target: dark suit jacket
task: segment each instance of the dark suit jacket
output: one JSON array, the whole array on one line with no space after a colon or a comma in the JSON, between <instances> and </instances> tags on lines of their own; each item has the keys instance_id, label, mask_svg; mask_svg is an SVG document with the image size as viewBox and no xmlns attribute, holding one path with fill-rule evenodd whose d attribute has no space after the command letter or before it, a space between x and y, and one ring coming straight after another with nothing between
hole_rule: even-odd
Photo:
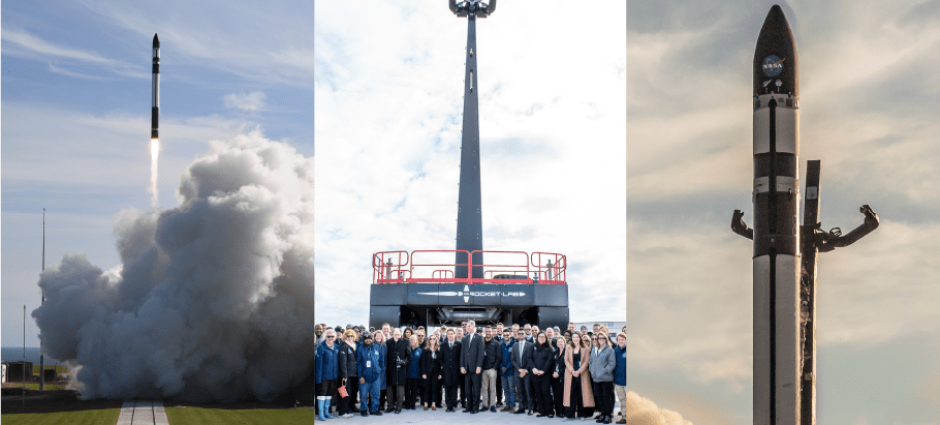
<instances>
[{"instance_id":1,"label":"dark suit jacket","mask_svg":"<svg viewBox=\"0 0 940 425\"><path fill-rule=\"evenodd\" d=\"M484 337L480 335L474 334L465 336L462 342L461 366L467 370L467 374L475 374L478 367L482 369L484 358L485 345L484 342ZM470 342L471 336L472 338L472 342Z\"/></svg>"},{"instance_id":2,"label":"dark suit jacket","mask_svg":"<svg viewBox=\"0 0 940 425\"><path fill-rule=\"evenodd\" d=\"M446 340L441 346L441 365L444 385L449 386L462 385L463 381L460 372L462 344L458 341L455 341L453 350L449 349L449 344Z\"/></svg>"},{"instance_id":3,"label":"dark suit jacket","mask_svg":"<svg viewBox=\"0 0 940 425\"><path fill-rule=\"evenodd\" d=\"M524 351L521 350L523 344L517 341L512 350L512 363L514 371L514 376L518 376L518 369L524 369L530 372L533 366L533 355L535 344L525 340Z\"/></svg>"}]
</instances>

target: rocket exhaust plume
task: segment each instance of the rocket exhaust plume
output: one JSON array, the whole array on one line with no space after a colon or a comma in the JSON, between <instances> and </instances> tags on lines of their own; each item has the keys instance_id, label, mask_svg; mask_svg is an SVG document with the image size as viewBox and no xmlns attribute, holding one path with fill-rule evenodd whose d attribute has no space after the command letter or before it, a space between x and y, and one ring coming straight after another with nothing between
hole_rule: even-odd
<instances>
[{"instance_id":1,"label":"rocket exhaust plume","mask_svg":"<svg viewBox=\"0 0 940 425\"><path fill-rule=\"evenodd\" d=\"M159 199L157 188L157 179L159 144L159 72L160 42L156 33L153 40L152 85L152 111L151 150L151 181L152 207L155 212L158 208Z\"/></svg>"},{"instance_id":2,"label":"rocket exhaust plume","mask_svg":"<svg viewBox=\"0 0 940 425\"><path fill-rule=\"evenodd\" d=\"M72 387L80 390L83 398L168 398L196 401L270 400L309 377L313 367L313 271L314 163L286 145L264 139L258 131L226 142L210 141L210 152L196 159L182 175L177 193L181 205L155 213L126 209L116 215L113 226L122 265L106 271L90 263L83 253L70 253L40 275L39 284L47 296L45 304L32 312L40 331L45 356L73 365Z\"/></svg>"},{"instance_id":3,"label":"rocket exhaust plume","mask_svg":"<svg viewBox=\"0 0 940 425\"><path fill-rule=\"evenodd\" d=\"M150 191L152 195L151 203L152 208L155 212L159 207L159 200L157 183L158 177L158 167L159 143L159 139L151 139L150 151L151 153L151 168Z\"/></svg>"}]
</instances>

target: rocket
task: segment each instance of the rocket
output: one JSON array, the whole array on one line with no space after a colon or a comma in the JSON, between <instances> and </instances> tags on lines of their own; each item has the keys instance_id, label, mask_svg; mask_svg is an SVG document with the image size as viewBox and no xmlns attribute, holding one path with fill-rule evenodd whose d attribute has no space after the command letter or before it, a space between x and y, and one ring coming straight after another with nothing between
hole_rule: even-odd
<instances>
[{"instance_id":1,"label":"rocket","mask_svg":"<svg viewBox=\"0 0 940 425\"><path fill-rule=\"evenodd\" d=\"M817 254L848 246L875 230L879 225L878 215L866 204L860 208L865 222L844 236L838 226L827 233L820 229L820 160L809 161L807 169L807 198L804 205L804 224L798 224L799 183L798 178L799 131L798 58L792 33L780 6L774 5L768 14L759 35L753 63L753 147L754 177L752 197L754 209L754 229L748 228L739 209L734 211L731 227L735 233L753 240L753 424L758 425L776 425L789 424L812 425L816 423L816 318Z\"/></svg>"},{"instance_id":2,"label":"rocket","mask_svg":"<svg viewBox=\"0 0 940 425\"><path fill-rule=\"evenodd\" d=\"M158 139L159 115L159 71L160 49L160 43L157 34L154 35L153 42L152 82L152 124L151 139Z\"/></svg>"},{"instance_id":3,"label":"rocket","mask_svg":"<svg viewBox=\"0 0 940 425\"><path fill-rule=\"evenodd\" d=\"M753 156L754 174L752 198L754 229L746 231L753 237L753 424L758 425L790 425L799 423L801 382L800 315L801 256L800 249L800 226L798 222L799 190L798 154L799 148L798 58L793 35L781 8L775 4L769 12L759 33L753 64ZM736 211L735 217L740 219L741 213Z\"/></svg>"}]
</instances>

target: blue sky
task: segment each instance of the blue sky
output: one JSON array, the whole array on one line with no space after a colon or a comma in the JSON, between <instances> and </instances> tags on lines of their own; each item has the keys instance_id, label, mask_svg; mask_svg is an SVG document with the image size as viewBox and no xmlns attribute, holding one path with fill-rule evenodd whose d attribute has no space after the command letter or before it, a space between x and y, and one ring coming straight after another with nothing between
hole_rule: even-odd
<instances>
[{"instance_id":1,"label":"blue sky","mask_svg":"<svg viewBox=\"0 0 940 425\"><path fill-rule=\"evenodd\" d=\"M2 346L22 344L22 305L31 312L40 302L37 283L41 260L42 208L47 207L46 266L57 263L66 252L85 251L91 262L105 269L120 265L112 233L112 217L124 208L150 209L149 180L150 72L152 36L159 32L161 41L161 149L158 180L161 208L177 207L175 192L182 171L198 155L208 150L209 140L225 140L258 128L268 139L286 142L305 156L313 157L313 7L292 2L219 4L178 1L162 2L79 1L62 3L2 2L2 164ZM34 324L27 323L27 345L39 345Z\"/></svg>"},{"instance_id":2,"label":"blue sky","mask_svg":"<svg viewBox=\"0 0 940 425\"><path fill-rule=\"evenodd\" d=\"M937 166L940 105L940 78L933 70L940 59L940 1L909 1L879 3L791 1L782 6L795 35L800 62L801 151L800 170L810 158L822 160L822 228L841 227L846 232L861 224L860 205L869 203L881 217L881 227L855 245L820 255L818 282L818 422L830 424L940 424L940 314L935 306L939 298L940 170ZM730 232L731 211L743 209L750 224L752 167L751 65L758 32L773 2L682 3L632 2L627 18L628 84L628 300L630 390L662 409L673 411L694 424L751 424L752 360L751 243Z\"/></svg>"},{"instance_id":3,"label":"blue sky","mask_svg":"<svg viewBox=\"0 0 940 425\"><path fill-rule=\"evenodd\" d=\"M501 2L492 17L477 20L478 70L479 74L483 234L485 249L559 252L567 255L572 321L622 321L625 315L626 253L626 160L626 101L625 4L618 2L592 3L572 7L570 2L551 1L535 6L521 2ZM317 6L315 79L318 149L316 215L317 321L332 324L367 323L372 253L385 250L454 249L460 137L467 20L455 17L442 2L318 2Z\"/></svg>"}]
</instances>

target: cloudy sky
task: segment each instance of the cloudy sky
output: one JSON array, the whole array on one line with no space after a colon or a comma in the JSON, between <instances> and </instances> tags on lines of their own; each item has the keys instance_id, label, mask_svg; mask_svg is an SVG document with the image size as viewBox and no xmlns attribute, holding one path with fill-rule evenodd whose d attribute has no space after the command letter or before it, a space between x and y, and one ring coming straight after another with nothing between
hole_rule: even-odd
<instances>
[{"instance_id":1,"label":"cloudy sky","mask_svg":"<svg viewBox=\"0 0 940 425\"><path fill-rule=\"evenodd\" d=\"M940 1L878 3L793 1L782 5L795 35L800 60L801 171L809 158L822 160L822 227L851 230L862 223L861 204L869 204L881 217L881 228L855 245L820 255L818 282L818 422L830 424L937 424L940 417L940 284L940 166L940 120L940 77L935 69L940 60ZM628 106L628 270L630 342L630 389L651 403L678 413L694 424L751 424L752 334L751 243L729 231L732 210L742 209L751 224L752 144L751 63L759 30L772 2L631 2L627 18Z\"/></svg>"},{"instance_id":2,"label":"cloudy sky","mask_svg":"<svg viewBox=\"0 0 940 425\"><path fill-rule=\"evenodd\" d=\"M107 269L120 264L112 230L112 217L125 207L149 210L151 45L154 33L161 35L161 150L159 166L159 200L162 208L177 207L176 189L182 172L195 156L208 151L209 140L224 140L258 129L269 139L287 142L305 156L313 157L313 9L290 2L218 4L182 1L160 2L81 1L48 3L2 2L2 346L22 345L22 305L31 312L39 303L38 277L41 266L42 207L47 208L46 266L58 263L66 252L85 251L91 263ZM31 318L27 324L27 345L37 346L36 329Z\"/></svg>"},{"instance_id":3,"label":"cloudy sky","mask_svg":"<svg viewBox=\"0 0 940 425\"><path fill-rule=\"evenodd\" d=\"M626 314L625 99L626 82L625 5L621 2L578 4L556 1L533 5L527 2L500 2L494 15L477 21L484 249L557 252L567 255L572 319L623 321ZM454 249L462 102L467 20L455 17L442 2L371 2L318 2L315 23L316 62L317 216L316 220L317 322L367 324L372 253L387 250Z\"/></svg>"}]
</instances>

